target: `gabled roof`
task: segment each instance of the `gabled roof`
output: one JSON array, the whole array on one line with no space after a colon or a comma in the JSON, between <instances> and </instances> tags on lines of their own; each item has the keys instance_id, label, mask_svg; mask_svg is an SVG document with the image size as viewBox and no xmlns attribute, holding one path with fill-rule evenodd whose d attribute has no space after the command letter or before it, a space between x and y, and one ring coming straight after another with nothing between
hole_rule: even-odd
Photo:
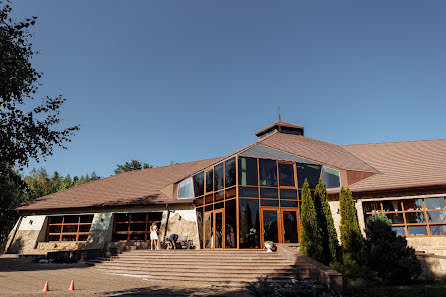
<instances>
[{"instance_id":1,"label":"gabled roof","mask_svg":"<svg viewBox=\"0 0 446 297\"><path fill-rule=\"evenodd\" d=\"M52 194L21 204L14 209L24 211L75 208L83 208L126 205L131 206L154 204L179 203L176 198L165 194L160 190L170 185L180 178L188 175L220 160L221 158L210 159L154 168L140 170L122 173Z\"/></svg>"},{"instance_id":2,"label":"gabled roof","mask_svg":"<svg viewBox=\"0 0 446 297\"><path fill-rule=\"evenodd\" d=\"M438 140L428 140L397 142L345 145L341 146L346 150L363 160L378 170L382 174L377 174L350 185L350 189L354 192L384 190L434 186L446 186L446 139L440 139Z\"/></svg>"},{"instance_id":3,"label":"gabled roof","mask_svg":"<svg viewBox=\"0 0 446 297\"><path fill-rule=\"evenodd\" d=\"M210 167L222 160L231 158L238 154L242 155L247 151L260 145L266 147L292 155L297 159L286 158L283 160L293 160L297 162L309 163L309 161L313 164L323 164L341 169L377 173L378 171L354 155L338 145L314 139L300 135L281 133L275 130L274 132L260 139L255 142L225 156L210 164L206 167ZM175 181L178 182L195 174L206 168L201 168L196 171ZM298 158L307 159L299 161Z\"/></svg>"},{"instance_id":4,"label":"gabled roof","mask_svg":"<svg viewBox=\"0 0 446 297\"><path fill-rule=\"evenodd\" d=\"M374 168L344 148L338 145L314 139L300 135L295 135L276 132L259 140L258 143L276 149L313 161L342 169L369 172L379 172Z\"/></svg>"}]
</instances>

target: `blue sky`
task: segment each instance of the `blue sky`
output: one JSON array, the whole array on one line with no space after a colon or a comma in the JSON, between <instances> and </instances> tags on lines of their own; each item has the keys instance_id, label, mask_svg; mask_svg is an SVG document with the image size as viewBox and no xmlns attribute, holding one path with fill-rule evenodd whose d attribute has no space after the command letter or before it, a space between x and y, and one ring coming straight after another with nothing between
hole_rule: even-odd
<instances>
[{"instance_id":1,"label":"blue sky","mask_svg":"<svg viewBox=\"0 0 446 297\"><path fill-rule=\"evenodd\" d=\"M158 166L225 155L256 140L253 132L275 122L279 104L283 120L305 126L306 136L341 144L446 138L444 119L446 88L446 2L440 1L202 1L22 1L13 2L14 17L38 16L33 45L42 52L34 61L36 68L44 73L40 95L55 96L62 93L68 100L62 110L63 125L80 124L81 129L68 145L68 150L56 149L53 156L38 164L32 162L30 167L43 166L48 170L77 175L93 171L102 176L111 175L117 163L137 159Z\"/></svg>"}]
</instances>

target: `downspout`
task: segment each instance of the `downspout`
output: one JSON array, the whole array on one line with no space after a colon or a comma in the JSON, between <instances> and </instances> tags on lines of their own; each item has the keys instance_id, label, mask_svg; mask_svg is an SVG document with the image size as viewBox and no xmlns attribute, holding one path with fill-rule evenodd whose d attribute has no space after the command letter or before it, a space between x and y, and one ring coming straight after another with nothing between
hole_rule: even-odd
<instances>
[{"instance_id":1,"label":"downspout","mask_svg":"<svg viewBox=\"0 0 446 297\"><path fill-rule=\"evenodd\" d=\"M168 223L169 223L170 212L168 204L166 202L167 216L166 223L164 232L163 241L162 240L163 244L164 246L166 236L167 236Z\"/></svg>"},{"instance_id":2,"label":"downspout","mask_svg":"<svg viewBox=\"0 0 446 297\"><path fill-rule=\"evenodd\" d=\"M14 241L16 234L21 224L21 222L23 218L23 216L20 216L20 217L17 224L12 237L7 247L5 247L5 253L8 253L11 246Z\"/></svg>"}]
</instances>

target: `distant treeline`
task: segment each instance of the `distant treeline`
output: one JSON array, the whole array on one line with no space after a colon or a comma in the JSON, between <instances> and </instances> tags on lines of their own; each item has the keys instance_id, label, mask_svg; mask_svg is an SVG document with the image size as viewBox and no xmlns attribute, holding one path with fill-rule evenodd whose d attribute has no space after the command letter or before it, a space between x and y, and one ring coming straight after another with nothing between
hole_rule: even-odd
<instances>
[{"instance_id":1,"label":"distant treeline","mask_svg":"<svg viewBox=\"0 0 446 297\"><path fill-rule=\"evenodd\" d=\"M79 176L75 176L71 177L70 174L64 176L60 174L56 171L50 176L44 168L40 168L38 169L34 169L23 179L26 184L28 188L27 194L29 198L26 200L31 200L40 197L57 192L76 186L100 179L101 177L97 176L95 172L88 174Z\"/></svg>"}]
</instances>

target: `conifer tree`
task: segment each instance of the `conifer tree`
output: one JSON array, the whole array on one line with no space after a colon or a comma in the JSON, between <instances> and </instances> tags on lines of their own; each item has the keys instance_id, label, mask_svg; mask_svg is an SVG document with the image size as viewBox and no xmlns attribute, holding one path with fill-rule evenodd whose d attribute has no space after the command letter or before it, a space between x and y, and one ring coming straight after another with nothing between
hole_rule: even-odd
<instances>
[{"instance_id":1,"label":"conifer tree","mask_svg":"<svg viewBox=\"0 0 446 297\"><path fill-rule=\"evenodd\" d=\"M354 201L351 192L349 188L345 189L341 187L339 198L340 204L341 224L340 229L341 233L341 237L343 256L349 259L354 260L358 260L360 251L362 246L363 238L360 230L357 213Z\"/></svg>"},{"instance_id":2,"label":"conifer tree","mask_svg":"<svg viewBox=\"0 0 446 297\"><path fill-rule=\"evenodd\" d=\"M336 254L338 243L337 235L330 207L328 201L326 188L321 178L315 189L314 198L314 202L320 234L322 239L323 253L323 263L328 264L336 259Z\"/></svg>"},{"instance_id":3,"label":"conifer tree","mask_svg":"<svg viewBox=\"0 0 446 297\"><path fill-rule=\"evenodd\" d=\"M316 216L316 212L312 198L308 182L309 181L305 180L302 190L301 199L302 203L301 208L301 217L300 221L301 225L301 234L300 251L318 261L323 261L322 252L323 252L322 245L322 240L319 231L318 224Z\"/></svg>"}]
</instances>

